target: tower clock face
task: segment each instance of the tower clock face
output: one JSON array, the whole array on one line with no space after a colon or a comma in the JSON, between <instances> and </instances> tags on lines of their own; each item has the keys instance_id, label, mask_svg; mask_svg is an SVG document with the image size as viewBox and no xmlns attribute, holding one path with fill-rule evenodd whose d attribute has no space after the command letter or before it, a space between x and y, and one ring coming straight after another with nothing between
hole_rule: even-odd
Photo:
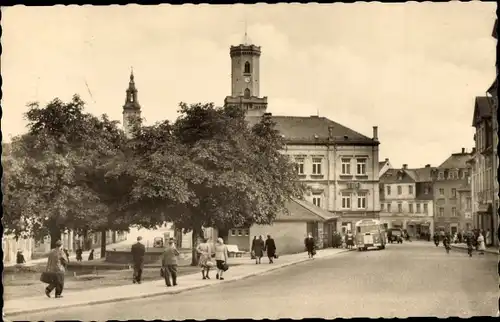
<instances>
[{"instance_id":1,"label":"tower clock face","mask_svg":"<svg viewBox=\"0 0 500 322\"><path fill-rule=\"evenodd\" d=\"M245 77L244 80L247 84L248 83L250 82L250 77Z\"/></svg>"}]
</instances>

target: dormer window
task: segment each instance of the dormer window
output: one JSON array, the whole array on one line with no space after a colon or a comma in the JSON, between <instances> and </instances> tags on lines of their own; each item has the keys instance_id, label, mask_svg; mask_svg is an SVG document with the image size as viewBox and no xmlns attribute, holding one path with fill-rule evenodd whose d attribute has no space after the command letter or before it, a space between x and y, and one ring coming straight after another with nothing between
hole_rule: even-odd
<instances>
[{"instance_id":1,"label":"dormer window","mask_svg":"<svg viewBox=\"0 0 500 322\"><path fill-rule=\"evenodd\" d=\"M244 72L245 74L249 74L251 73L250 68L250 64L247 60L247 62L245 62L244 68Z\"/></svg>"},{"instance_id":2,"label":"dormer window","mask_svg":"<svg viewBox=\"0 0 500 322\"><path fill-rule=\"evenodd\" d=\"M439 180L443 180L444 178L444 172L442 171L441 170L438 174L438 178Z\"/></svg>"}]
</instances>

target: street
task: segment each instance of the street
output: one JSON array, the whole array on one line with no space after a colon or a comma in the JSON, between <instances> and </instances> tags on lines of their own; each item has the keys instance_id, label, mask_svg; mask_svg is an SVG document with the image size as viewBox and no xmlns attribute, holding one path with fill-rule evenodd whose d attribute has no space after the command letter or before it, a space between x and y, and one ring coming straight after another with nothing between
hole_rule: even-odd
<instances>
[{"instance_id":1,"label":"street","mask_svg":"<svg viewBox=\"0 0 500 322\"><path fill-rule=\"evenodd\" d=\"M467 256L466 252L454 250L447 254L442 246L438 247L426 242L405 243L401 245L389 244L385 250L361 252L354 251L340 254L330 258L313 260L263 275L179 294L128 301L9 317L9 320L93 320L160 319L164 320L245 318L264 319L292 318L385 317L435 316L440 317L456 316L463 317L496 315L498 308L497 256L492 254ZM214 285L218 282L212 273Z\"/></svg>"}]
</instances>

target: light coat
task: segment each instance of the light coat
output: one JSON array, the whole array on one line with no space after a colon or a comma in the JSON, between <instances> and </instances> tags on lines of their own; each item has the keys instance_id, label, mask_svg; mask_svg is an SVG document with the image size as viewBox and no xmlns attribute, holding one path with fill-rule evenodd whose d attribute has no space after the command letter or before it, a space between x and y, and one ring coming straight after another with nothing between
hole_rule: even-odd
<instances>
[{"instance_id":1,"label":"light coat","mask_svg":"<svg viewBox=\"0 0 500 322\"><path fill-rule=\"evenodd\" d=\"M216 244L215 249L215 260L219 260L227 262L228 258L228 253L227 246L223 244Z\"/></svg>"}]
</instances>

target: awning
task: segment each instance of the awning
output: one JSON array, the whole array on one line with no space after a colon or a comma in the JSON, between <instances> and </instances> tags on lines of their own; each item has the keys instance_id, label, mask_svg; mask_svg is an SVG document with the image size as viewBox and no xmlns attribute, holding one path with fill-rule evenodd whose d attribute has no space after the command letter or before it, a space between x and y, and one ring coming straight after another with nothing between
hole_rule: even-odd
<instances>
[{"instance_id":1,"label":"awning","mask_svg":"<svg viewBox=\"0 0 500 322\"><path fill-rule=\"evenodd\" d=\"M398 220L393 220L392 223L393 226L401 226L403 225L402 221Z\"/></svg>"}]
</instances>

